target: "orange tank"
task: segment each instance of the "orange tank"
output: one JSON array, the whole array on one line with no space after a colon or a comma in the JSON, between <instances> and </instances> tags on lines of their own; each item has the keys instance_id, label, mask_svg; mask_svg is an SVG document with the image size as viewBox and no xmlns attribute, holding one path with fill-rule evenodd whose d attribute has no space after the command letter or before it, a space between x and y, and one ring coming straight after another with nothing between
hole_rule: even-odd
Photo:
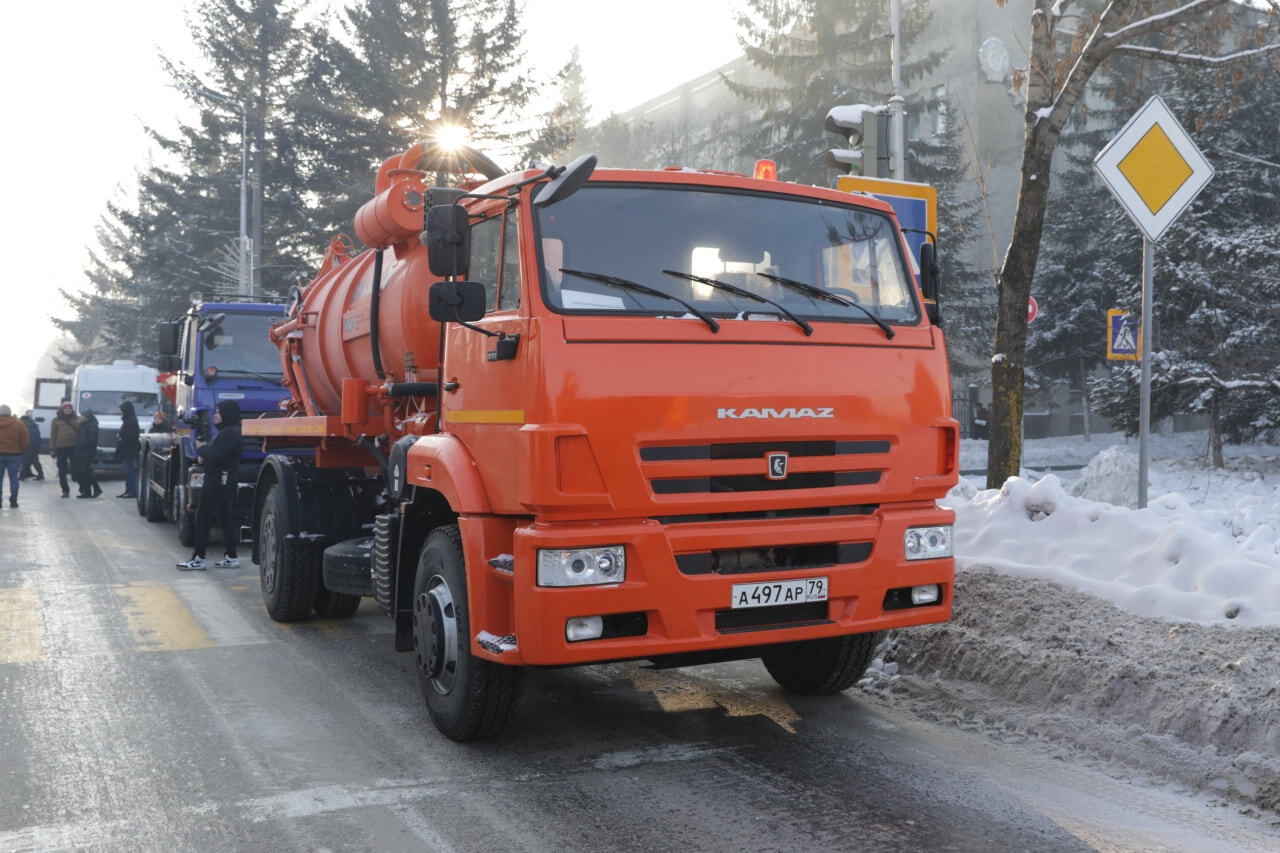
<instances>
[{"instance_id":1,"label":"orange tank","mask_svg":"<svg viewBox=\"0 0 1280 853\"><path fill-rule=\"evenodd\" d=\"M411 156L412 151L386 160L378 174L375 197L361 207L355 218L356 233L370 249L352 256L349 238L333 239L319 275L302 291L299 306L289 321L272 332L278 342L284 343L291 333L302 333L297 346L281 348L286 361L296 356L300 364L286 365L286 376L294 375L292 409L304 412L312 402L316 411L308 414L335 415L341 411L343 381L354 377L369 383L435 380L440 326L428 316L428 289L435 278L429 273L426 250L416 238L422 229L425 189L422 171L401 166ZM370 337L376 250L383 250L379 305L378 346L383 376L379 378Z\"/></svg>"}]
</instances>

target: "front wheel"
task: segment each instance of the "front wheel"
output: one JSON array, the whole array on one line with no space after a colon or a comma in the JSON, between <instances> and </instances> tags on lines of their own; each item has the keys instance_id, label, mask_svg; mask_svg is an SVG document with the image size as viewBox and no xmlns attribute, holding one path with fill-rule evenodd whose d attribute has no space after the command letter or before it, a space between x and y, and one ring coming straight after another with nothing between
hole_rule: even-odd
<instances>
[{"instance_id":1,"label":"front wheel","mask_svg":"<svg viewBox=\"0 0 1280 853\"><path fill-rule=\"evenodd\" d=\"M467 580L458 526L449 524L430 533L420 554L415 581L413 607L413 638L420 685L431 719L441 733L460 743L495 736L504 727L523 689L523 669L474 657L470 651L471 628L467 600Z\"/></svg>"},{"instance_id":2,"label":"front wheel","mask_svg":"<svg viewBox=\"0 0 1280 853\"><path fill-rule=\"evenodd\" d=\"M861 634L804 641L775 646L761 657L768 672L782 688L801 694L822 695L843 691L856 683L866 670L882 637L884 632L871 632Z\"/></svg>"}]
</instances>

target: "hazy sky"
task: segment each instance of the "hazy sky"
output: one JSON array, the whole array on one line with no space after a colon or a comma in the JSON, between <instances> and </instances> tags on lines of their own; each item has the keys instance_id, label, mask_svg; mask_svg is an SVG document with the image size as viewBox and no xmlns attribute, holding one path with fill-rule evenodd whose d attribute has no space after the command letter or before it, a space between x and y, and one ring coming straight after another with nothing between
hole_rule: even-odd
<instances>
[{"instance_id":1,"label":"hazy sky","mask_svg":"<svg viewBox=\"0 0 1280 853\"><path fill-rule=\"evenodd\" d=\"M0 287L0 401L19 411L29 408L37 362L56 334L48 316L70 316L59 289L78 290L86 286L83 269L107 200L127 197L137 169L146 165L150 149L143 124L171 128L173 114L185 107L158 63L158 51L199 65L185 27L186 0L66 0L53 6L33 3L6 3L0 63L6 85L6 127L0 149L4 156L3 233L8 241L9 271ZM734 13L741 0L656 0L623 6L606 0L524 0L527 50L539 75L550 76L567 60L570 48L577 44L596 116L626 110L738 56Z\"/></svg>"}]
</instances>

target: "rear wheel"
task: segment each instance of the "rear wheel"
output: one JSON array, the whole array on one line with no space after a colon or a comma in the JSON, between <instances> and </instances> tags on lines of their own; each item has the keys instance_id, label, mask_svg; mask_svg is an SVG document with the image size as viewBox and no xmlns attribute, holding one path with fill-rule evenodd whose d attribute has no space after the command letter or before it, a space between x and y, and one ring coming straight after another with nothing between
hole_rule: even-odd
<instances>
[{"instance_id":1,"label":"rear wheel","mask_svg":"<svg viewBox=\"0 0 1280 853\"><path fill-rule=\"evenodd\" d=\"M260 579L264 603L269 614L275 621L290 622L307 618L317 600L317 590L320 586L319 552L314 545L297 539L288 538L287 533L290 528L284 494L278 485L271 485L263 500L263 512L258 533Z\"/></svg>"},{"instance_id":2,"label":"rear wheel","mask_svg":"<svg viewBox=\"0 0 1280 853\"><path fill-rule=\"evenodd\" d=\"M135 494L136 506L138 514L145 517L147 508L147 465L149 461L149 451L144 447L140 453L136 466L135 481L132 485L126 483L126 491L132 488Z\"/></svg>"},{"instance_id":3,"label":"rear wheel","mask_svg":"<svg viewBox=\"0 0 1280 853\"><path fill-rule=\"evenodd\" d=\"M456 741L465 742L495 736L504 727L523 688L523 669L474 657L470 651L471 626L468 612L466 574L458 526L452 524L432 531L422 549L416 574L413 607L413 638L420 685L432 721L443 734Z\"/></svg>"},{"instance_id":4,"label":"rear wheel","mask_svg":"<svg viewBox=\"0 0 1280 853\"><path fill-rule=\"evenodd\" d=\"M779 645L764 654L761 659L767 670L777 683L785 689L801 694L816 695L830 694L842 691L856 683L866 670L882 637L884 632L871 632L840 637L825 638Z\"/></svg>"}]
</instances>

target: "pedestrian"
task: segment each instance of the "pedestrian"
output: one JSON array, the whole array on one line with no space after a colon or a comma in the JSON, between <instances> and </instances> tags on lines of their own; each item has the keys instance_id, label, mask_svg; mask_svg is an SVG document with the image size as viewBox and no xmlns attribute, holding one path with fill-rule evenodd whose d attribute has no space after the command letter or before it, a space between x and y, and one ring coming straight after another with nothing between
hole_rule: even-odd
<instances>
[{"instance_id":1,"label":"pedestrian","mask_svg":"<svg viewBox=\"0 0 1280 853\"><path fill-rule=\"evenodd\" d=\"M51 455L56 461L59 482L62 492L61 497L66 498L70 495L68 477L73 475L74 467L74 455L76 434L80 426L80 419L74 412L71 402L62 402L58 415L53 419L50 429L50 445Z\"/></svg>"},{"instance_id":2,"label":"pedestrian","mask_svg":"<svg viewBox=\"0 0 1280 853\"><path fill-rule=\"evenodd\" d=\"M25 425L18 419L13 417L9 405L0 405L0 500L2 500L4 474L7 472L10 486L9 507L18 508L19 479L20 469L23 455L30 442L30 435Z\"/></svg>"},{"instance_id":3,"label":"pedestrian","mask_svg":"<svg viewBox=\"0 0 1280 853\"><path fill-rule=\"evenodd\" d=\"M219 568L235 568L239 566L237 552L238 532L236 524L234 504L238 487L238 471L242 458L242 440L239 404L233 400L223 400L217 404L214 422L217 432L212 443L197 447L197 457L204 461L205 475L200 500L195 516L195 530L194 553L190 559L176 565L182 571L202 570L206 568L205 556L212 523L216 513L222 527L225 557L213 564Z\"/></svg>"},{"instance_id":4,"label":"pedestrian","mask_svg":"<svg viewBox=\"0 0 1280 853\"><path fill-rule=\"evenodd\" d=\"M172 433L173 429L168 420L163 410L158 409L153 415L153 421L149 431L150 434L163 433Z\"/></svg>"},{"instance_id":5,"label":"pedestrian","mask_svg":"<svg viewBox=\"0 0 1280 853\"><path fill-rule=\"evenodd\" d=\"M970 432L970 437L975 439L988 440L988 411L980 402L976 407L971 423Z\"/></svg>"},{"instance_id":6,"label":"pedestrian","mask_svg":"<svg viewBox=\"0 0 1280 853\"><path fill-rule=\"evenodd\" d=\"M103 492L92 469L97 457L99 429L98 422L92 410L86 409L82 414L82 420L75 437L74 454L74 470L79 489L78 498L98 498Z\"/></svg>"},{"instance_id":7,"label":"pedestrian","mask_svg":"<svg viewBox=\"0 0 1280 853\"><path fill-rule=\"evenodd\" d=\"M38 481L44 479L43 468L39 458L40 444L41 438L39 428L33 417L33 412L29 411L24 414L20 420L27 428L30 440L22 459L22 465L20 480L33 479Z\"/></svg>"},{"instance_id":8,"label":"pedestrian","mask_svg":"<svg viewBox=\"0 0 1280 853\"><path fill-rule=\"evenodd\" d=\"M137 494L137 465L140 449L140 427L136 414L134 404L130 401L125 401L120 404L121 426L117 434L115 449L115 459L123 464L124 474L124 490L117 498L134 498Z\"/></svg>"}]
</instances>

